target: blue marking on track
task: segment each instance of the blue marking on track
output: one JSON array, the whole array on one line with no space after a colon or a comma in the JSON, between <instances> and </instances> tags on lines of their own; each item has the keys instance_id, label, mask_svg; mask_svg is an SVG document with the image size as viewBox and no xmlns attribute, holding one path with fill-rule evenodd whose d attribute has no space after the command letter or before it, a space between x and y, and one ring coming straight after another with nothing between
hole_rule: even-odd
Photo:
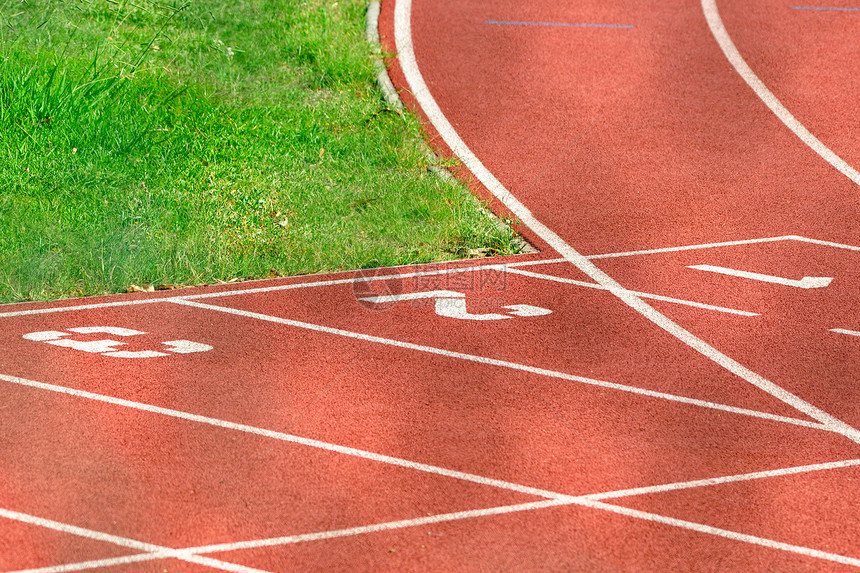
<instances>
[{"instance_id":1,"label":"blue marking on track","mask_svg":"<svg viewBox=\"0 0 860 573\"><path fill-rule=\"evenodd\" d=\"M824 7L802 6L793 6L790 8L797 10L820 10L843 11L860 11L860 8L842 7Z\"/></svg>"},{"instance_id":2,"label":"blue marking on track","mask_svg":"<svg viewBox=\"0 0 860 573\"><path fill-rule=\"evenodd\" d=\"M541 22L500 21L486 20L485 24L519 25L524 26L546 26L579 27L613 28L636 28L632 25L602 24L576 23L563 23Z\"/></svg>"}]
</instances>

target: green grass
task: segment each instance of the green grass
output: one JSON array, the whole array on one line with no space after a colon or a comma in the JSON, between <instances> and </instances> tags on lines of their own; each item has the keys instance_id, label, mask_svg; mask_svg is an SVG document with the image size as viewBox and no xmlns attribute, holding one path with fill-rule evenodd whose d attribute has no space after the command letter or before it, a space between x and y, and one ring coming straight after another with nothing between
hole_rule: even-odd
<instances>
[{"instance_id":1,"label":"green grass","mask_svg":"<svg viewBox=\"0 0 860 573\"><path fill-rule=\"evenodd\" d=\"M519 242L510 229L500 228L464 187L445 183L429 173L416 140L421 137L417 120L388 110L373 81L371 51L363 39L364 0L199 0L186 4L169 0L0 0L0 223L0 303L121 292L133 284L191 284L453 259L484 248L493 255L517 252Z\"/></svg>"}]
</instances>

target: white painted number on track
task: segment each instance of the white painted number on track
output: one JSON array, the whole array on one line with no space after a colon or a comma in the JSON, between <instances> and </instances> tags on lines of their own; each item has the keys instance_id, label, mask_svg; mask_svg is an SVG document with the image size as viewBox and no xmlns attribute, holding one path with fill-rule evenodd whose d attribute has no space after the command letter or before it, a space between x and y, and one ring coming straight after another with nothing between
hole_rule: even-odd
<instances>
[{"instance_id":1,"label":"white painted number on track","mask_svg":"<svg viewBox=\"0 0 860 573\"><path fill-rule=\"evenodd\" d=\"M709 265L695 265L687 267L688 268L743 278L798 288L807 289L821 288L826 287L832 282L833 278L829 277L804 277L799 280L790 279L762 274Z\"/></svg>"},{"instance_id":2,"label":"white painted number on track","mask_svg":"<svg viewBox=\"0 0 860 573\"><path fill-rule=\"evenodd\" d=\"M69 337L73 335L68 332L58 331L43 331L24 334L23 338L27 340L36 341L89 353L96 353L106 356L117 358L151 358L167 356L174 354L185 354L203 352L212 350L213 346L186 340L175 340L162 342L164 352L156 350L132 351L117 350L117 348L126 345L126 343L110 339L87 341L77 340ZM106 334L122 337L127 337L147 334L143 332L125 328L106 326L96 326L92 327L79 327L66 329L72 333L83 334Z\"/></svg>"},{"instance_id":3,"label":"white painted number on track","mask_svg":"<svg viewBox=\"0 0 860 573\"><path fill-rule=\"evenodd\" d=\"M464 293L445 290L437 290L428 292L381 296L363 298L359 300L375 303L397 302L401 301L423 299L435 299L435 311L438 316L463 320L486 321L502 320L517 317L531 317L549 315L552 311L544 308L523 304L513 305L502 307L507 310L508 314L493 313L473 314L468 312Z\"/></svg>"}]
</instances>

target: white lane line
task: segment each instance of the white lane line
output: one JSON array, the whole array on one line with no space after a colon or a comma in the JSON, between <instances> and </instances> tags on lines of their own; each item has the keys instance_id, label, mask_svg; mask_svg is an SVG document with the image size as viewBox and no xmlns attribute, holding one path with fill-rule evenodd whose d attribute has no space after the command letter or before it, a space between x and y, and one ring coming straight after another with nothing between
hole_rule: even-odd
<instances>
[{"instance_id":1,"label":"white lane line","mask_svg":"<svg viewBox=\"0 0 860 573\"><path fill-rule=\"evenodd\" d=\"M184 550L178 550L75 526L7 509L0 508L0 517L93 540L104 542L119 546L142 551L153 554L158 558L172 558L225 571L229 571L237 573L262 573L262 570L243 566L210 558L198 556Z\"/></svg>"},{"instance_id":2,"label":"white lane line","mask_svg":"<svg viewBox=\"0 0 860 573\"><path fill-rule=\"evenodd\" d=\"M759 314L751 312L692 301L636 291L629 291L638 297L684 305L702 309L749 317L759 316ZM605 290L603 286L596 283L591 283L528 271L517 269L507 269L509 273L532 277L566 284L570 284L594 289Z\"/></svg>"},{"instance_id":3,"label":"white lane line","mask_svg":"<svg viewBox=\"0 0 860 573\"><path fill-rule=\"evenodd\" d=\"M360 300L375 303L397 302L411 300L415 300L431 298L465 298L465 293L443 290L434 290L436 291L416 292L393 295L389 295L368 297L361 298Z\"/></svg>"},{"instance_id":4,"label":"white lane line","mask_svg":"<svg viewBox=\"0 0 860 573\"><path fill-rule=\"evenodd\" d=\"M116 307L131 306L160 303L168 298L156 298L148 299L88 304L60 307L55 307L39 309L6 312L0 313L0 318L5 318L23 316L30 316L55 313L107 308Z\"/></svg>"},{"instance_id":5,"label":"white lane line","mask_svg":"<svg viewBox=\"0 0 860 573\"><path fill-rule=\"evenodd\" d=\"M834 328L836 329L830 329L830 333L831 332L848 335L858 337L860 337L860 332L844 329L838 328Z\"/></svg>"},{"instance_id":6,"label":"white lane line","mask_svg":"<svg viewBox=\"0 0 860 573\"><path fill-rule=\"evenodd\" d=\"M178 299L171 302L234 315L259 320L375 343L493 366L501 367L554 378L655 398L758 418L827 431L835 431L830 427L821 423L783 416L666 393L654 391L632 386L592 379L537 367L529 366L517 363L458 352L370 335L247 311L202 303Z\"/></svg>"},{"instance_id":7,"label":"white lane line","mask_svg":"<svg viewBox=\"0 0 860 573\"><path fill-rule=\"evenodd\" d=\"M391 279L418 278L462 273L486 271L504 272L507 267L534 264L543 261L525 261L509 263L493 263L463 267L400 273L396 271L397 267L385 268L386 274L352 277L340 279L321 280L266 287L248 288L190 295L181 295L150 299L90 304L29 310L15 311L0 313L0 318L37 315L64 312L159 303L166 302L180 298L192 300L283 291L287 290L340 285Z\"/></svg>"},{"instance_id":8,"label":"white lane line","mask_svg":"<svg viewBox=\"0 0 860 573\"><path fill-rule=\"evenodd\" d=\"M813 239L803 237L799 236L789 236L790 239L813 244L854 251L860 251L860 246L854 246L835 242Z\"/></svg>"},{"instance_id":9,"label":"white lane line","mask_svg":"<svg viewBox=\"0 0 860 573\"><path fill-rule=\"evenodd\" d=\"M701 487L708 487L722 484L793 475L853 467L860 465L860 459L850 460L809 465L728 476L653 486L635 488L582 496L584 499L595 500L601 500L644 495L689 489Z\"/></svg>"},{"instance_id":10,"label":"white lane line","mask_svg":"<svg viewBox=\"0 0 860 573\"><path fill-rule=\"evenodd\" d=\"M187 551L198 553L207 553L231 551L276 546L367 534L397 529L442 523L453 521L479 518L567 505L573 503L573 497L556 499L483 509L455 512L413 519L409 519L336 530L233 543L188 548Z\"/></svg>"},{"instance_id":11,"label":"white lane line","mask_svg":"<svg viewBox=\"0 0 860 573\"><path fill-rule=\"evenodd\" d=\"M374 533L424 525L431 525L453 521L493 516L570 504L570 499L559 499L534 502L476 510L463 511L424 517L335 530L230 543L184 548L183 552L197 555L210 553L225 552L286 545ZM158 553L145 553L133 556L88 561L58 566L16 571L11 573L59 573L107 567L128 563L163 559L167 557Z\"/></svg>"},{"instance_id":12,"label":"white lane line","mask_svg":"<svg viewBox=\"0 0 860 573\"><path fill-rule=\"evenodd\" d=\"M548 499L558 499L570 497L558 493L431 465L321 441L286 433L223 420L176 410L61 386L0 374L0 380L19 385L73 396L184 420L273 439L285 442L309 447L432 474L507 490Z\"/></svg>"},{"instance_id":13,"label":"white lane line","mask_svg":"<svg viewBox=\"0 0 860 573\"><path fill-rule=\"evenodd\" d=\"M384 531L470 519L577 504L585 506L589 502L622 497L627 497L746 481L851 467L860 465L860 460L842 461L794 467L706 479L600 493L482 509L456 512L418 518L393 521L342 529L238 542L184 548L182 551L194 554L202 554L268 547L360 535ZM13 573L59 573L104 567L127 563L165 558L155 552L131 556L88 561L66 565L19 571Z\"/></svg>"},{"instance_id":14,"label":"white lane line","mask_svg":"<svg viewBox=\"0 0 860 573\"><path fill-rule=\"evenodd\" d=\"M642 520L663 524L688 530L773 549L852 566L860 567L860 559L845 556L742 533L735 532L702 524L646 512L596 501L586 500L577 500L575 504L595 509L598 509Z\"/></svg>"},{"instance_id":15,"label":"white lane line","mask_svg":"<svg viewBox=\"0 0 860 573\"><path fill-rule=\"evenodd\" d=\"M11 571L7 573L64 573L73 571L92 570L100 568L109 567L120 565L168 558L156 553L143 553L124 557L109 558L79 562L30 569Z\"/></svg>"},{"instance_id":16,"label":"white lane line","mask_svg":"<svg viewBox=\"0 0 860 573\"><path fill-rule=\"evenodd\" d=\"M709 249L723 247L751 245L774 242L795 241L854 251L860 251L860 246L856 246L834 242L814 239L796 235L785 235L776 237L708 243L671 247L590 255L585 257L590 260L596 260L610 258L618 258L634 256L676 252L692 250ZM515 267L568 262L563 258L549 259L517 263Z\"/></svg>"},{"instance_id":17,"label":"white lane line","mask_svg":"<svg viewBox=\"0 0 860 573\"><path fill-rule=\"evenodd\" d=\"M796 236L781 236L776 237L746 240L742 240L723 242L708 243L684 246L671 247L631 251L592 255L585 257L591 260L626 257L640 255L645 255L714 248L736 246L740 246L782 241L794 239Z\"/></svg>"},{"instance_id":18,"label":"white lane line","mask_svg":"<svg viewBox=\"0 0 860 573\"><path fill-rule=\"evenodd\" d=\"M401 67L414 96L424 112L448 146L478 180L522 222L563 257L644 317L688 346L732 373L855 442L860 444L860 431L754 372L685 329L631 293L592 262L574 249L557 234L542 223L486 168L468 147L447 119L430 92L419 70L413 49L411 29L411 0L397 0L395 7L395 39Z\"/></svg>"},{"instance_id":19,"label":"white lane line","mask_svg":"<svg viewBox=\"0 0 860 573\"><path fill-rule=\"evenodd\" d=\"M747 64L734 44L722 21L717 7L716 0L701 0L702 8L708 24L713 35L726 57L737 72L767 106L793 133L822 158L857 185L860 185L860 174L852 167L826 146L795 118L779 100L766 86Z\"/></svg>"}]
</instances>

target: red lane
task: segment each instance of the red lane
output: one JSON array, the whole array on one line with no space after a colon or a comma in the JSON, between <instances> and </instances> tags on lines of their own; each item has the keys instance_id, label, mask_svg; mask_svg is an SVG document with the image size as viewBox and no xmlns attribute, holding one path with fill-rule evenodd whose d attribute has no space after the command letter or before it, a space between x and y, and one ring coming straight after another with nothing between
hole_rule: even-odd
<instances>
[{"instance_id":1,"label":"red lane","mask_svg":"<svg viewBox=\"0 0 860 573\"><path fill-rule=\"evenodd\" d=\"M493 270L410 278L403 273L472 265L464 262L394 270L398 278L201 299L202 303L360 333L359 339L169 302L16 316L9 312L57 306L44 303L6 307L0 313L0 373L287 433L521 484L575 495L857 458L858 446L833 433L445 355L457 352L806 420L802 415L688 349L601 290ZM586 255L792 234L860 246L857 188L816 156L772 115L731 68L707 28L698 2L518 3L508 0L441 2L414 0L415 51L429 87L452 123L478 156L539 218ZM0 507L174 548L316 532L531 501L532 496L26 386L1 379ZM855 374L860 368L860 338L833 328L859 332L857 251L793 241L597 259L601 268L634 290L761 314L753 317L653 300L655 307L764 376L852 424L860 423ZM341 570L700 570L705 569L842 571L836 564L591 509L564 507L276 547L223 553L222 558L257 567ZM619 504L857 557L855 469L616 500ZM848 160L859 151L851 136L857 101L837 102L850 48L843 47L850 24L828 34L812 51L796 47L824 15L788 13L770 0L746 10L743 3L727 0L721 7L741 50L779 97ZM46 566L133 552L0 519L3 569ZM119 566L120 571L200 570L197 565L167 561ZM523 269L590 283L568 265L542 264ZM487 24L487 20L633 25L621 28ZM831 278L828 286L809 290L760 278L798 280L806 276ZM58 303L62 306L166 297L174 292ZM388 303L357 299L430 292L436 297ZM350 278L343 275L260 282L261 287ZM436 353L367 340L369 336L444 349ZM384 2L383 30L391 49L393 0ZM759 274L734 277L688 267L709 265ZM839 53L819 68L809 54ZM180 294L214 293L235 288L227 285Z\"/></svg>"},{"instance_id":2,"label":"red lane","mask_svg":"<svg viewBox=\"0 0 860 573\"><path fill-rule=\"evenodd\" d=\"M849 572L855 568L643 521L577 507L562 507L518 514L483 518L477 521L446 523L391 532L261 550L237 552L244 562L275 570L283 562L295 564L297 570L316 570L352 572L389 571L567 571L588 573L694 571L741 571L755 573L790 572ZM225 559L235 558L235 553L217 555ZM351 556L348 561L339 558L343 555Z\"/></svg>"},{"instance_id":3,"label":"red lane","mask_svg":"<svg viewBox=\"0 0 860 573\"><path fill-rule=\"evenodd\" d=\"M727 30L746 61L768 87L796 118L826 145L856 169L860 168L860 146L857 141L860 127L860 76L856 73L858 53L856 40L860 34L860 13L858 3L841 0L807 3L812 6L835 8L853 8L853 10L792 10L793 5L779 0L762 0L752 3L739 0L720 0L718 5Z\"/></svg>"},{"instance_id":4,"label":"red lane","mask_svg":"<svg viewBox=\"0 0 860 573\"><path fill-rule=\"evenodd\" d=\"M108 571L111 573L171 573L177 572L186 573L211 573L217 570L209 567L172 559L166 559L150 562L144 562L110 566L110 568L102 569L99 571Z\"/></svg>"},{"instance_id":5,"label":"red lane","mask_svg":"<svg viewBox=\"0 0 860 573\"><path fill-rule=\"evenodd\" d=\"M782 124L733 69L710 32L699 2L638 2L520 3L504 0L447 3L412 0L412 37L419 70L447 119L485 166L546 225L585 255L793 235L860 246L860 203L857 186L821 159ZM853 425L860 424L855 374L860 368L860 337L833 328L860 332L856 303L858 251L794 241L594 260L598 266L629 289L755 312L759 317L740 317L666 302L646 300L670 318L759 374ZM808 16L821 26L826 14L806 15L769 1L758 3L720 2L730 34L738 33L740 51L793 112L848 162L856 161L860 148L851 136L857 122L856 78L840 83L853 69L853 25L832 29L809 50L810 30L797 19ZM594 304L595 296L573 294L565 307L578 317L595 312L595 330L566 314L558 318L568 326L560 340L590 340L569 355L593 356L610 379L624 371L611 356L593 350L611 331L649 342L623 345L628 353L661 344L661 335L642 327L620 303ZM782 541L813 544L856 557L859 545L855 536L834 534L826 545L819 544L841 521L825 511L795 521L795 513L806 511L801 504L776 511L770 531ZM703 386L721 379L677 342L667 341L665 355ZM730 493L721 525L747 524L734 516L756 501L742 488ZM579 280L579 273L566 265L538 265L528 270ZM677 513L692 521L707 513L678 493ZM393 0L383 11L383 30L390 50L394 51ZM629 25L635 28L520 25L515 22ZM849 508L857 502L857 490L850 481L839 482ZM799 288L803 277L825 277L819 289ZM688 557L670 569L698 570L696 558ZM758 484L762 496L780 494L767 480ZM750 570L757 559L750 549L738 569ZM403 75L396 64L391 71L396 83L408 93ZM814 562L791 566L800 570L830 570ZM636 559L628 555L615 563L626 570ZM822 535L805 529L818 521L824 523ZM706 416L697 416L689 423L707 425ZM647 363L639 371L651 384ZM659 499L650 509L661 514ZM531 292L554 290L546 284ZM708 264L712 270L688 268Z\"/></svg>"},{"instance_id":6,"label":"red lane","mask_svg":"<svg viewBox=\"0 0 860 573\"><path fill-rule=\"evenodd\" d=\"M850 458L855 448L836 434L568 381L322 333L209 310L164 305L155 310L130 307L61 313L55 315L8 319L2 343L16 351L0 360L0 372L35 380L315 438L527 485L573 493L587 493ZM553 316L514 318L494 336L461 326L462 320L438 317L429 309L402 303L382 312L336 298L322 288L208 299L212 303L304 320L283 310L307 307L325 319L315 306L321 299L377 336L400 334L400 322L411 320L416 331L444 328L464 352L477 349L467 345L469 331L482 350L516 344L502 337L513 332L515 322L539 321ZM148 332L139 347L152 347L152 340L184 338L213 346L209 352L145 359L113 358L22 339L20 333L92 324L96 321ZM785 413L781 403L728 380L710 386L712 395L734 404L766 406L765 410ZM676 389L693 392L704 380L678 380ZM607 295L592 292L582 306ZM521 338L520 354L532 352ZM521 292L513 285L504 294ZM423 311L419 320L409 310Z\"/></svg>"},{"instance_id":7,"label":"red lane","mask_svg":"<svg viewBox=\"0 0 860 573\"><path fill-rule=\"evenodd\" d=\"M678 347L676 340L646 320L619 314L616 298L604 291L532 278L494 269L478 272L394 280L380 290L416 293L444 290L464 293L467 311L472 314L506 314L506 319L482 321L438 316L434 299L405 300L393 306L356 301L351 285L338 285L291 292L280 297L265 293L222 299L209 299L212 303L346 330L495 359L606 381L795 417L802 415L787 405L734 376L692 350ZM553 311L548 316L512 317L504 307L526 304ZM740 327L756 319L728 314L727 322ZM723 313L711 310L696 310L708 320ZM687 292L685 297L695 301L699 295ZM574 272L577 281L586 278ZM653 291L663 295L664 287Z\"/></svg>"},{"instance_id":8,"label":"red lane","mask_svg":"<svg viewBox=\"0 0 860 573\"><path fill-rule=\"evenodd\" d=\"M236 431L6 383L0 391L5 407L0 413L8 444L0 452L4 486L0 494L0 507L130 539L176 548L311 533L448 512L535 501L531 496ZM88 546L74 535L57 540L57 552L49 555L53 564L72 548ZM27 544L10 548L23 559L32 555Z\"/></svg>"},{"instance_id":9,"label":"red lane","mask_svg":"<svg viewBox=\"0 0 860 573\"><path fill-rule=\"evenodd\" d=\"M665 2L548 4L542 7L507 1L444 3L416 0L413 9L415 51L424 78L451 123L486 166L545 223L583 252L603 252L793 234L857 243L860 236L857 187L818 157L781 124L733 70L711 35L698 2ZM636 25L635 29L491 25L486 20L611 23Z\"/></svg>"}]
</instances>

